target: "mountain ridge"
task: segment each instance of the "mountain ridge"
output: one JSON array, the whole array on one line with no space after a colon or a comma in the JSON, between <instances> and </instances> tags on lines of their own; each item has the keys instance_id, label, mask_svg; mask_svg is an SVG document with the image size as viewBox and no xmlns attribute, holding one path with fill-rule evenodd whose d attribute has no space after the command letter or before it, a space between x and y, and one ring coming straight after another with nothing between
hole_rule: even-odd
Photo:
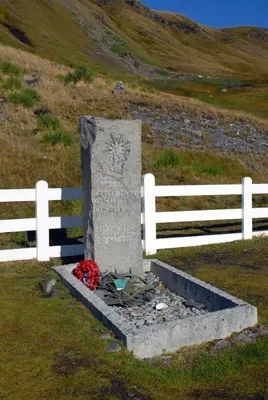
<instances>
[{"instance_id":1,"label":"mountain ridge","mask_svg":"<svg viewBox=\"0 0 268 400\"><path fill-rule=\"evenodd\" d=\"M29 0L4 0L0 6L0 38L2 43L22 48L40 55L69 65L86 64L105 72L119 75L124 73L142 76L147 79L155 79L159 69L177 73L202 74L214 76L228 76L252 79L256 76L255 63L258 62L258 75L262 78L268 77L268 28L245 27L216 29L204 26L180 14L152 10L138 0L71 0L37 0L33 3ZM168 79L167 74L160 74L159 78Z\"/></svg>"}]
</instances>

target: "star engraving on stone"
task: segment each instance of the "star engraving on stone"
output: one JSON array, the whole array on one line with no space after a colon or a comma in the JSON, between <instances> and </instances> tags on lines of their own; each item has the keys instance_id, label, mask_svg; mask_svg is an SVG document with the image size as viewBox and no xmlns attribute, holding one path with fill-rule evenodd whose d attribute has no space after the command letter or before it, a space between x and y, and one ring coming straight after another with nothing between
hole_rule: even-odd
<instances>
[{"instance_id":1,"label":"star engraving on stone","mask_svg":"<svg viewBox=\"0 0 268 400\"><path fill-rule=\"evenodd\" d=\"M111 134L110 136L110 140L105 143L106 146L104 152L109 154L107 155L111 157L111 165L110 163L111 170L122 175L124 167L129 155L131 149L130 144L130 142L125 139L122 134L118 135L115 135Z\"/></svg>"}]
</instances>

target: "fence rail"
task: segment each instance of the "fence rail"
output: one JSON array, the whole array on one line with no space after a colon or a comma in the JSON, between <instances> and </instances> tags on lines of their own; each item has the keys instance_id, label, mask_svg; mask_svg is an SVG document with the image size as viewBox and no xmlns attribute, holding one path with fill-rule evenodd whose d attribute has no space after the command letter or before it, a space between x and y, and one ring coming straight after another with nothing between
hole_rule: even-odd
<instances>
[{"instance_id":1,"label":"fence rail","mask_svg":"<svg viewBox=\"0 0 268 400\"><path fill-rule=\"evenodd\" d=\"M253 218L268 218L268 208L252 208L252 198L254 194L268 194L268 184L252 184L251 178L246 177L242 179L242 184L222 185L199 185L167 186L155 186L155 177L151 174L147 174L143 176L143 206L144 214L143 218L144 224L143 230L144 234L144 249L146 255L151 255L156 253L158 249L165 249L194 246L227 242L245 239L250 239L254 236L261 235L268 235L268 231L256 232L253 231ZM219 221L222 220L242 220L242 229L241 233L232 233L185 237L169 238L157 238L157 233L156 224L160 223L214 221ZM161 212L156 212L155 202L157 197L208 196L229 196L232 195L241 195L241 209L227 209L183 211Z\"/></svg>"},{"instance_id":2,"label":"fence rail","mask_svg":"<svg viewBox=\"0 0 268 400\"><path fill-rule=\"evenodd\" d=\"M210 185L156 186L154 176L150 174L143 175L141 189L142 203L141 223L143 227L143 247L146 255L155 254L158 249L166 249L227 242L251 238L260 234L268 235L268 231L253 232L253 218L268 218L268 208L252 208L252 194L268 194L268 184L252 184L251 178L243 178L242 183L233 185ZM10 189L0 190L0 202L35 202L36 213L35 218L0 220L0 233L31 231L36 231L36 247L17 249L0 250L0 261L7 261L24 260L36 258L40 261L48 261L50 257L63 257L81 255L84 251L84 244L53 246L49 245L49 230L54 229L77 227L82 227L83 221L81 216L67 216L49 217L49 201L71 200L83 198L82 188L48 188L47 182L40 181L36 183L35 189ZM156 212L156 197L209 196L241 195L241 209L200 210L186 211ZM238 233L233 233L171 238L157 238L157 223L218 221L221 220L242 220L242 231Z\"/></svg>"}]
</instances>

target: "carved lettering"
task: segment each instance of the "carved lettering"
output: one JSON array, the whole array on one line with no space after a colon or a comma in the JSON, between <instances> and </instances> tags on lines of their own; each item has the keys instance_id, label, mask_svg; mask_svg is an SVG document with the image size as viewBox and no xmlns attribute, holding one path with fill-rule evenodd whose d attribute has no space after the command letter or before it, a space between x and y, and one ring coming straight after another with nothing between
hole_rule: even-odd
<instances>
[{"instance_id":1,"label":"carved lettering","mask_svg":"<svg viewBox=\"0 0 268 400\"><path fill-rule=\"evenodd\" d=\"M109 224L107 225L98 226L97 230L98 229L99 233L103 239L105 244L108 244L114 242L130 242L137 234L138 233L129 226L114 226L110 224Z\"/></svg>"}]
</instances>

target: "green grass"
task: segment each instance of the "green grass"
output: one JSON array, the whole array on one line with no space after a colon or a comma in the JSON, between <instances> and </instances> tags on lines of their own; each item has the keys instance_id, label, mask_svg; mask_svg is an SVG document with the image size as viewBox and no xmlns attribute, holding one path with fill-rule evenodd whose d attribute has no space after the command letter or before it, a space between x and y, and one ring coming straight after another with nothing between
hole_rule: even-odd
<instances>
[{"instance_id":1,"label":"green grass","mask_svg":"<svg viewBox=\"0 0 268 400\"><path fill-rule=\"evenodd\" d=\"M61 123L58 117L48 114L39 114L37 118L37 126L40 131L43 131L47 129L56 130L61 128Z\"/></svg>"},{"instance_id":2,"label":"green grass","mask_svg":"<svg viewBox=\"0 0 268 400\"><path fill-rule=\"evenodd\" d=\"M26 108L31 108L41 100L41 97L36 90L27 88L26 88L22 90L22 91L9 94L8 99L11 103L13 103L17 105L20 104L24 106Z\"/></svg>"},{"instance_id":3,"label":"green grass","mask_svg":"<svg viewBox=\"0 0 268 400\"><path fill-rule=\"evenodd\" d=\"M171 149L163 149L159 147L154 147L149 143L144 144L143 167L143 173L151 172L155 175L157 184L199 184L240 183L243 176L250 176L256 181L257 175L243 166L243 164L238 162L235 157L221 156L206 152L193 152L181 151L175 148ZM152 140L151 132L149 127L145 125L143 131L143 139L148 141ZM200 199L201 202L205 199Z\"/></svg>"},{"instance_id":4,"label":"green grass","mask_svg":"<svg viewBox=\"0 0 268 400\"><path fill-rule=\"evenodd\" d=\"M62 144L65 146L70 146L73 142L73 140L72 135L66 132L58 131L60 132L52 133L45 133L42 138L43 143L54 145L58 144Z\"/></svg>"},{"instance_id":5,"label":"green grass","mask_svg":"<svg viewBox=\"0 0 268 400\"><path fill-rule=\"evenodd\" d=\"M17 76L10 76L9 78L4 81L1 85L1 88L4 89L9 90L20 89L22 87L22 83L20 78Z\"/></svg>"},{"instance_id":6,"label":"green grass","mask_svg":"<svg viewBox=\"0 0 268 400\"><path fill-rule=\"evenodd\" d=\"M155 163L155 166L157 169L169 167L177 167L181 165L181 160L174 150L164 150L163 153L158 159Z\"/></svg>"},{"instance_id":7,"label":"green grass","mask_svg":"<svg viewBox=\"0 0 268 400\"><path fill-rule=\"evenodd\" d=\"M124 57L125 57L128 51L128 45L124 44L115 44L117 45L113 45L110 50L114 53L118 55L123 58Z\"/></svg>"},{"instance_id":8,"label":"green grass","mask_svg":"<svg viewBox=\"0 0 268 400\"><path fill-rule=\"evenodd\" d=\"M224 164L220 164L220 163L217 165L207 166L199 164L193 164L193 168L196 173L201 174L210 175L214 176L223 175L224 173L225 168Z\"/></svg>"},{"instance_id":9,"label":"green grass","mask_svg":"<svg viewBox=\"0 0 268 400\"><path fill-rule=\"evenodd\" d=\"M64 81L66 84L71 83L76 83L80 81L91 82L93 78L92 71L91 73L90 69L84 66L77 66L73 72L69 72L64 78Z\"/></svg>"},{"instance_id":10,"label":"green grass","mask_svg":"<svg viewBox=\"0 0 268 400\"><path fill-rule=\"evenodd\" d=\"M8 61L1 61L0 64L0 70L4 73L8 75L18 76L19 75L22 73L22 69L20 67L13 63Z\"/></svg>"},{"instance_id":11,"label":"green grass","mask_svg":"<svg viewBox=\"0 0 268 400\"><path fill-rule=\"evenodd\" d=\"M211 352L212 343L180 349L167 364L158 358L151 364L137 359L123 347L122 352L107 354L105 349L111 340L100 340L99 335L108 331L86 308L73 298L63 286L59 279L45 264L41 265L34 261L25 262L3 263L0 266L2 289L0 295L1 306L0 315L2 325L0 346L1 350L0 354L2 370L0 381L1 397L11 400L55 399L125 400L135 398L142 400L188 400L197 399L256 400L268 398L267 384L268 368L268 337L258 338L257 343L238 343L215 354ZM237 243L160 251L157 256L162 260L167 261L179 268L257 306L261 323L268 323L268 302L267 298L268 270L267 239L261 238ZM42 279L50 279L57 278L57 287L60 291L59 296L52 298L45 298L38 287ZM58 264L59 260L54 260L52 264Z\"/></svg>"}]
</instances>

